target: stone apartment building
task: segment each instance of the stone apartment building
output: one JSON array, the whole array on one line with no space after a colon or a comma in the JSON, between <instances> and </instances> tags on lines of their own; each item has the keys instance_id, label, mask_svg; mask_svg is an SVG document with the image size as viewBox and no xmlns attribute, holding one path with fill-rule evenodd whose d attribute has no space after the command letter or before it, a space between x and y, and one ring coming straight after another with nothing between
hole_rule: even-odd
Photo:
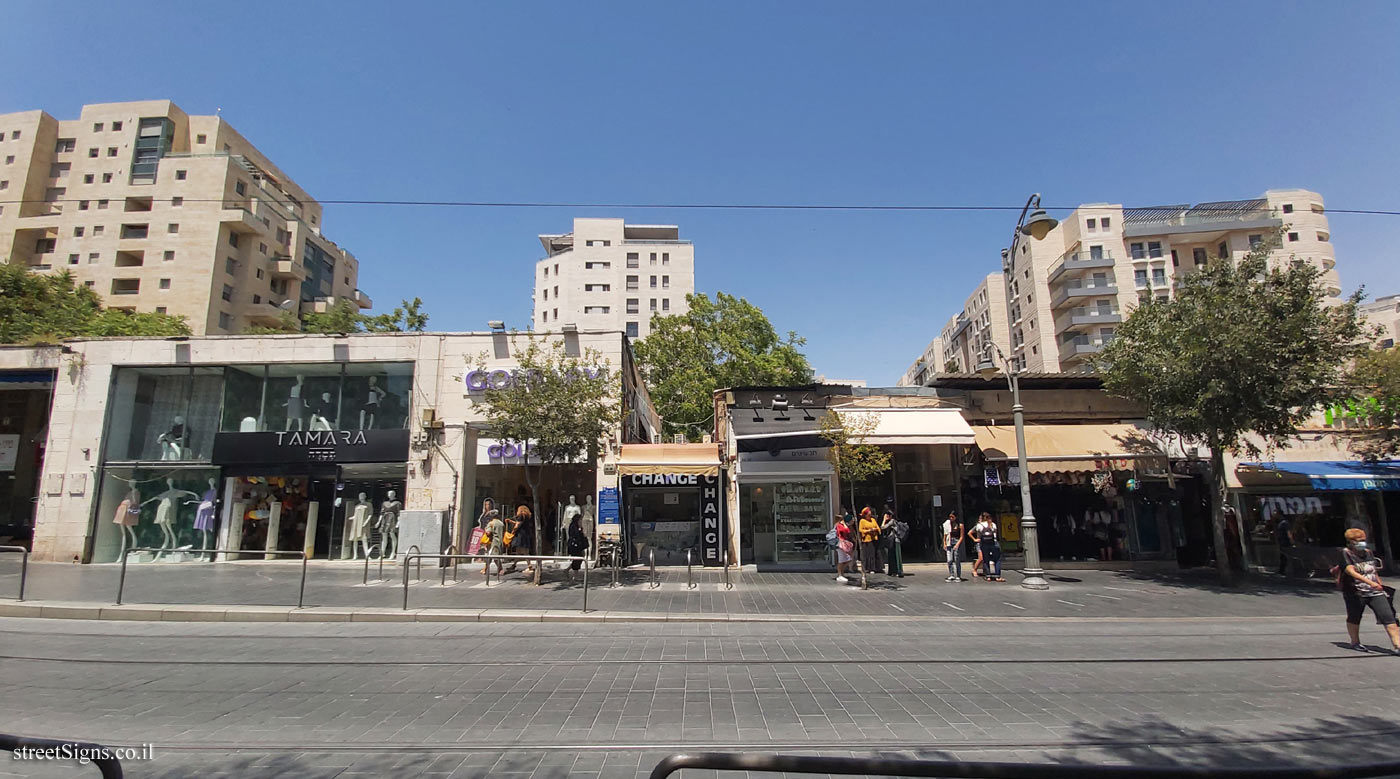
<instances>
[{"instance_id":1,"label":"stone apartment building","mask_svg":"<svg viewBox=\"0 0 1400 779\"><path fill-rule=\"evenodd\" d=\"M540 332L557 331L569 325L585 331L620 330L632 338L642 338L649 334L651 316L678 314L687 311L686 296L694 292L694 252L692 242L680 239L677 225L627 225L622 218L575 218L570 234L538 236L548 256L536 262L533 304L533 329Z\"/></svg>"},{"instance_id":2,"label":"stone apartment building","mask_svg":"<svg viewBox=\"0 0 1400 779\"><path fill-rule=\"evenodd\" d=\"M973 371L989 340L1001 348L1016 365L1032 372L1056 373L1082 370L1091 356L1100 350L1142 295L1170 298L1184 276L1225 258L1238 259L1276 230L1283 229L1282 245L1273 253L1271 262L1302 261L1318 266L1328 298L1340 301L1342 291L1322 195L1303 189L1270 190L1256 199L1135 208L1111 204L1085 204L1075 209L1041 240L1021 240L1016 255L1003 260L1003 273L989 275L974 291L963 311L951 318L941 333L945 358L934 370L941 373L948 361L957 361L959 372Z\"/></svg>"},{"instance_id":3,"label":"stone apartment building","mask_svg":"<svg viewBox=\"0 0 1400 779\"><path fill-rule=\"evenodd\" d=\"M357 289L358 259L322 235L323 207L219 116L190 116L169 100L85 105L76 120L59 120L40 109L0 115L0 259L43 272L69 271L78 283L94 289L111 308L185 316L196 335L237 333L250 325L275 323L282 311L324 310L341 298L368 309L372 301Z\"/></svg>"}]
</instances>

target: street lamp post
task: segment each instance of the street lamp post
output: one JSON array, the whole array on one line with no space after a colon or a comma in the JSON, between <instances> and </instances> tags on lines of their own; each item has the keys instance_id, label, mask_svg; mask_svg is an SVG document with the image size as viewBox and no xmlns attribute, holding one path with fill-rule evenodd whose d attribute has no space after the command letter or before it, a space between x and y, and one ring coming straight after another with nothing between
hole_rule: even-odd
<instances>
[{"instance_id":1,"label":"street lamp post","mask_svg":"<svg viewBox=\"0 0 1400 779\"><path fill-rule=\"evenodd\" d=\"M1000 358L1012 396L1022 508L1020 527L1024 558L1022 588L1046 591L1050 587L1040 563L1037 523L1033 513L1024 428L1024 411L1019 392L1019 369L1013 367L1010 360L994 342L989 342L986 354L977 371L988 379L998 370L992 359L993 351ZM1010 247L1002 252L1004 277L1008 310L1012 299L1010 288L1017 250L1024 235L1036 240L1042 239L1059 223L1040 208L1040 196L1037 192L1029 198L1019 217Z\"/></svg>"}]
</instances>

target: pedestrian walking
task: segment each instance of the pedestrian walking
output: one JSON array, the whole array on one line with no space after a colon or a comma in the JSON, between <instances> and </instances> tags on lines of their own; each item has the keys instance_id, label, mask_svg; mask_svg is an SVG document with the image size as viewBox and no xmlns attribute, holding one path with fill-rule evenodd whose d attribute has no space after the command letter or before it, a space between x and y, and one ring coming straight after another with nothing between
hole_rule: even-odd
<instances>
[{"instance_id":1,"label":"pedestrian walking","mask_svg":"<svg viewBox=\"0 0 1400 779\"><path fill-rule=\"evenodd\" d=\"M886 571L889 575L903 578L902 559L902 548L899 527L902 523L897 518L892 507L887 505L883 513L880 525L881 535L881 544L885 553Z\"/></svg>"},{"instance_id":2,"label":"pedestrian walking","mask_svg":"<svg viewBox=\"0 0 1400 779\"><path fill-rule=\"evenodd\" d=\"M983 561L986 581L1003 582L1007 581L1002 577L1001 565L1002 551L999 541L999 527L989 512L982 512L976 527L978 540L979 554L979 560Z\"/></svg>"},{"instance_id":3,"label":"pedestrian walking","mask_svg":"<svg viewBox=\"0 0 1400 779\"><path fill-rule=\"evenodd\" d=\"M582 558L586 555L590 545L586 533L582 530L581 515L575 515L571 521L566 532L566 551L569 556L579 558L571 561L569 568L569 575L572 580L583 562Z\"/></svg>"},{"instance_id":4,"label":"pedestrian walking","mask_svg":"<svg viewBox=\"0 0 1400 779\"><path fill-rule=\"evenodd\" d=\"M532 513L528 507L522 504L518 506L515 515L507 521L506 542L507 554L519 556L534 554L534 525ZM512 560L506 573L515 573L518 566L518 561ZM526 573L533 573L535 561L528 559Z\"/></svg>"},{"instance_id":5,"label":"pedestrian walking","mask_svg":"<svg viewBox=\"0 0 1400 779\"><path fill-rule=\"evenodd\" d=\"M862 509L858 526L858 533L860 540L860 562L863 571L867 573L880 573L878 547L880 536L880 524L874 517L872 509L868 506Z\"/></svg>"},{"instance_id":6,"label":"pedestrian walking","mask_svg":"<svg viewBox=\"0 0 1400 779\"><path fill-rule=\"evenodd\" d=\"M1394 589L1386 586L1378 575L1383 563L1370 551L1366 532L1358 527L1345 531L1347 546L1342 553L1342 560L1336 570L1337 583L1342 592L1347 612L1347 630L1351 649L1364 652L1368 649L1360 640L1360 622L1367 605L1372 609L1378 624L1385 626L1395 654L1400 655L1400 629L1392 601Z\"/></svg>"},{"instance_id":7,"label":"pedestrian walking","mask_svg":"<svg viewBox=\"0 0 1400 779\"><path fill-rule=\"evenodd\" d=\"M967 537L976 553L975 559L972 566L972 578L976 579L981 576L981 569L984 562L984 554L980 542L980 534L982 526L979 514L979 519L968 530Z\"/></svg>"},{"instance_id":8,"label":"pedestrian walking","mask_svg":"<svg viewBox=\"0 0 1400 779\"><path fill-rule=\"evenodd\" d=\"M1281 575L1286 575L1289 561L1289 556L1294 546L1293 529L1290 521L1286 515L1280 515L1274 529L1274 536L1278 547L1280 564L1277 573Z\"/></svg>"},{"instance_id":9,"label":"pedestrian walking","mask_svg":"<svg viewBox=\"0 0 1400 779\"><path fill-rule=\"evenodd\" d=\"M506 547L506 527L498 512L492 511L486 521L486 527L481 539L481 544L486 550L487 557L482 571L482 575L488 575L490 567L494 561L498 576L503 574L503 563L499 556L503 554Z\"/></svg>"},{"instance_id":10,"label":"pedestrian walking","mask_svg":"<svg viewBox=\"0 0 1400 779\"><path fill-rule=\"evenodd\" d=\"M846 576L853 558L854 548L853 533L848 516L843 515L836 517L834 528L836 535L836 560L837 575L835 580L839 583L846 583L850 580Z\"/></svg>"},{"instance_id":11,"label":"pedestrian walking","mask_svg":"<svg viewBox=\"0 0 1400 779\"><path fill-rule=\"evenodd\" d=\"M943 542L943 548L947 557L949 575L945 580L951 582L962 582L962 546L966 533L963 524L955 511L950 511L947 520L942 524Z\"/></svg>"}]
</instances>

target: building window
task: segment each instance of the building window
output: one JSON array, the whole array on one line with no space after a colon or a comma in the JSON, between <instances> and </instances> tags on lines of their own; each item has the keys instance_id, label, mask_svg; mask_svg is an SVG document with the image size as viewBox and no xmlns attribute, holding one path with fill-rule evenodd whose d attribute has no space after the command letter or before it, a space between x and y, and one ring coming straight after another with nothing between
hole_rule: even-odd
<instances>
[{"instance_id":1,"label":"building window","mask_svg":"<svg viewBox=\"0 0 1400 779\"><path fill-rule=\"evenodd\" d=\"M1148 283L1148 272L1144 269L1139 269L1134 271L1135 285L1139 288L1145 288Z\"/></svg>"},{"instance_id":2,"label":"building window","mask_svg":"<svg viewBox=\"0 0 1400 779\"><path fill-rule=\"evenodd\" d=\"M547 311L543 312L543 322L547 323L549 320L549 313L550 312Z\"/></svg>"},{"instance_id":3,"label":"building window","mask_svg":"<svg viewBox=\"0 0 1400 779\"><path fill-rule=\"evenodd\" d=\"M1317 232L1316 235L1318 241L1323 242L1327 242L1330 238L1329 234L1322 232Z\"/></svg>"},{"instance_id":4,"label":"building window","mask_svg":"<svg viewBox=\"0 0 1400 779\"><path fill-rule=\"evenodd\" d=\"M118 152L118 147L107 147L107 155L109 158L117 156Z\"/></svg>"},{"instance_id":5,"label":"building window","mask_svg":"<svg viewBox=\"0 0 1400 779\"><path fill-rule=\"evenodd\" d=\"M179 231L179 223L170 223L167 227L168 234L177 234Z\"/></svg>"},{"instance_id":6,"label":"building window","mask_svg":"<svg viewBox=\"0 0 1400 779\"><path fill-rule=\"evenodd\" d=\"M556 308L552 309L552 315L555 321L557 321L559 317L558 310L559 309Z\"/></svg>"},{"instance_id":7,"label":"building window","mask_svg":"<svg viewBox=\"0 0 1400 779\"><path fill-rule=\"evenodd\" d=\"M67 153L75 151L75 139L69 138L67 139L58 139L56 143L55 153Z\"/></svg>"},{"instance_id":8,"label":"building window","mask_svg":"<svg viewBox=\"0 0 1400 779\"><path fill-rule=\"evenodd\" d=\"M610 268L610 262L585 262L585 270L600 269L606 269Z\"/></svg>"},{"instance_id":9,"label":"building window","mask_svg":"<svg viewBox=\"0 0 1400 779\"><path fill-rule=\"evenodd\" d=\"M85 228L80 226L73 228L73 237L83 237Z\"/></svg>"},{"instance_id":10,"label":"building window","mask_svg":"<svg viewBox=\"0 0 1400 779\"><path fill-rule=\"evenodd\" d=\"M224 312L219 313L218 325L220 329L227 330L232 330L232 318L228 313Z\"/></svg>"},{"instance_id":11,"label":"building window","mask_svg":"<svg viewBox=\"0 0 1400 779\"><path fill-rule=\"evenodd\" d=\"M636 291L639 287L639 276L635 275L628 275L626 278L626 289L629 291Z\"/></svg>"},{"instance_id":12,"label":"building window","mask_svg":"<svg viewBox=\"0 0 1400 779\"><path fill-rule=\"evenodd\" d=\"M93 132L104 132L104 123L98 123L94 123L93 128Z\"/></svg>"},{"instance_id":13,"label":"building window","mask_svg":"<svg viewBox=\"0 0 1400 779\"><path fill-rule=\"evenodd\" d=\"M650 311L654 312L658 310L658 300L655 298L651 298L649 301L649 307Z\"/></svg>"},{"instance_id":14,"label":"building window","mask_svg":"<svg viewBox=\"0 0 1400 779\"><path fill-rule=\"evenodd\" d=\"M171 198L171 207L183 207L183 197L176 196Z\"/></svg>"},{"instance_id":15,"label":"building window","mask_svg":"<svg viewBox=\"0 0 1400 779\"><path fill-rule=\"evenodd\" d=\"M629 252L626 256L626 268L635 268L639 267L639 254L635 252Z\"/></svg>"},{"instance_id":16,"label":"building window","mask_svg":"<svg viewBox=\"0 0 1400 779\"><path fill-rule=\"evenodd\" d=\"M654 289L658 287L658 277L653 274L650 278L650 288Z\"/></svg>"},{"instance_id":17,"label":"building window","mask_svg":"<svg viewBox=\"0 0 1400 779\"><path fill-rule=\"evenodd\" d=\"M1192 250L1193 262L1196 266L1202 266L1206 265L1208 260L1206 250L1203 248L1195 248Z\"/></svg>"},{"instance_id":18,"label":"building window","mask_svg":"<svg viewBox=\"0 0 1400 779\"><path fill-rule=\"evenodd\" d=\"M252 297L253 304L260 304L262 301L261 295L255 294Z\"/></svg>"},{"instance_id":19,"label":"building window","mask_svg":"<svg viewBox=\"0 0 1400 779\"><path fill-rule=\"evenodd\" d=\"M139 293L140 279L113 279L111 289L111 294L116 295L130 295Z\"/></svg>"},{"instance_id":20,"label":"building window","mask_svg":"<svg viewBox=\"0 0 1400 779\"><path fill-rule=\"evenodd\" d=\"M237 261L232 258L226 258L226 266L225 270L228 275L236 275Z\"/></svg>"},{"instance_id":21,"label":"building window","mask_svg":"<svg viewBox=\"0 0 1400 779\"><path fill-rule=\"evenodd\" d=\"M1288 242L1297 242L1299 239L1299 233L1295 232L1289 232L1287 238Z\"/></svg>"},{"instance_id":22,"label":"building window","mask_svg":"<svg viewBox=\"0 0 1400 779\"><path fill-rule=\"evenodd\" d=\"M79 263L80 255L75 253L76 254L70 254L68 258L68 265L78 265Z\"/></svg>"},{"instance_id":23,"label":"building window","mask_svg":"<svg viewBox=\"0 0 1400 779\"><path fill-rule=\"evenodd\" d=\"M1286 203L1282 205L1282 212L1286 214L1293 213L1293 205Z\"/></svg>"},{"instance_id":24,"label":"building window","mask_svg":"<svg viewBox=\"0 0 1400 779\"><path fill-rule=\"evenodd\" d=\"M246 183L240 180L235 182L235 190L236 194L241 195L246 195Z\"/></svg>"},{"instance_id":25,"label":"building window","mask_svg":"<svg viewBox=\"0 0 1400 779\"><path fill-rule=\"evenodd\" d=\"M104 210L108 208L109 203L109 199L99 199L97 203L97 208L100 210Z\"/></svg>"},{"instance_id":26,"label":"building window","mask_svg":"<svg viewBox=\"0 0 1400 779\"><path fill-rule=\"evenodd\" d=\"M1165 268L1154 268L1152 271L1152 280L1155 287L1161 288L1166 286L1165 272Z\"/></svg>"},{"instance_id":27,"label":"building window","mask_svg":"<svg viewBox=\"0 0 1400 779\"><path fill-rule=\"evenodd\" d=\"M549 291L547 287L543 292L543 300L548 301L549 297Z\"/></svg>"},{"instance_id":28,"label":"building window","mask_svg":"<svg viewBox=\"0 0 1400 779\"><path fill-rule=\"evenodd\" d=\"M93 184L95 180L95 174L85 174L83 178L83 184Z\"/></svg>"},{"instance_id":29,"label":"building window","mask_svg":"<svg viewBox=\"0 0 1400 779\"><path fill-rule=\"evenodd\" d=\"M230 232L228 242L231 247L237 248L239 245L239 237L237 233Z\"/></svg>"},{"instance_id":30,"label":"building window","mask_svg":"<svg viewBox=\"0 0 1400 779\"><path fill-rule=\"evenodd\" d=\"M606 314L610 313L610 306L584 306L584 314Z\"/></svg>"},{"instance_id":31,"label":"building window","mask_svg":"<svg viewBox=\"0 0 1400 779\"><path fill-rule=\"evenodd\" d=\"M1134 242L1130 244L1130 255L1132 259L1146 259L1145 245L1141 242Z\"/></svg>"},{"instance_id":32,"label":"building window","mask_svg":"<svg viewBox=\"0 0 1400 779\"><path fill-rule=\"evenodd\" d=\"M556 300L559 296L559 289L557 285L553 288L553 289Z\"/></svg>"},{"instance_id":33,"label":"building window","mask_svg":"<svg viewBox=\"0 0 1400 779\"><path fill-rule=\"evenodd\" d=\"M181 181L186 180L187 176L187 171L183 169L177 169L175 173L175 179Z\"/></svg>"},{"instance_id":34,"label":"building window","mask_svg":"<svg viewBox=\"0 0 1400 779\"><path fill-rule=\"evenodd\" d=\"M1262 241L1262 234L1252 234L1248 236L1248 245L1251 250L1258 248Z\"/></svg>"},{"instance_id":35,"label":"building window","mask_svg":"<svg viewBox=\"0 0 1400 779\"><path fill-rule=\"evenodd\" d=\"M639 333L638 322L626 322L626 333L629 338L637 338Z\"/></svg>"},{"instance_id":36,"label":"building window","mask_svg":"<svg viewBox=\"0 0 1400 779\"><path fill-rule=\"evenodd\" d=\"M662 275L662 288L669 289L669 275Z\"/></svg>"},{"instance_id":37,"label":"building window","mask_svg":"<svg viewBox=\"0 0 1400 779\"><path fill-rule=\"evenodd\" d=\"M255 277L260 280L264 278L264 273L263 269L259 268L255 270Z\"/></svg>"},{"instance_id":38,"label":"building window","mask_svg":"<svg viewBox=\"0 0 1400 779\"><path fill-rule=\"evenodd\" d=\"M164 290L169 290L171 287L171 279L167 278L161 278L159 281L159 289Z\"/></svg>"},{"instance_id":39,"label":"building window","mask_svg":"<svg viewBox=\"0 0 1400 779\"><path fill-rule=\"evenodd\" d=\"M585 284L585 292L606 292L610 291L610 284Z\"/></svg>"},{"instance_id":40,"label":"building window","mask_svg":"<svg viewBox=\"0 0 1400 779\"><path fill-rule=\"evenodd\" d=\"M1091 218L1086 220L1087 231L1092 232L1096 230L1097 219Z\"/></svg>"},{"instance_id":41,"label":"building window","mask_svg":"<svg viewBox=\"0 0 1400 779\"><path fill-rule=\"evenodd\" d=\"M662 265L665 266L669 265L669 253L664 253L663 251L662 256Z\"/></svg>"},{"instance_id":42,"label":"building window","mask_svg":"<svg viewBox=\"0 0 1400 779\"><path fill-rule=\"evenodd\" d=\"M121 131L123 128L123 122L119 121L114 121L111 126L112 132Z\"/></svg>"},{"instance_id":43,"label":"building window","mask_svg":"<svg viewBox=\"0 0 1400 779\"><path fill-rule=\"evenodd\" d=\"M88 264L97 264L100 258L100 254L96 252L88 254Z\"/></svg>"},{"instance_id":44,"label":"building window","mask_svg":"<svg viewBox=\"0 0 1400 779\"><path fill-rule=\"evenodd\" d=\"M662 299L662 311L670 311L670 299Z\"/></svg>"},{"instance_id":45,"label":"building window","mask_svg":"<svg viewBox=\"0 0 1400 779\"><path fill-rule=\"evenodd\" d=\"M657 253L652 252L649 259L650 265L654 266L657 265Z\"/></svg>"},{"instance_id":46,"label":"building window","mask_svg":"<svg viewBox=\"0 0 1400 779\"><path fill-rule=\"evenodd\" d=\"M1161 241L1149 241L1147 245L1149 258L1161 258L1163 255Z\"/></svg>"},{"instance_id":47,"label":"building window","mask_svg":"<svg viewBox=\"0 0 1400 779\"><path fill-rule=\"evenodd\" d=\"M628 298L626 301L626 314L635 314L639 313L639 299L635 298Z\"/></svg>"},{"instance_id":48,"label":"building window","mask_svg":"<svg viewBox=\"0 0 1400 779\"><path fill-rule=\"evenodd\" d=\"M99 158L99 149L96 147L91 147L88 151L88 158Z\"/></svg>"},{"instance_id":49,"label":"building window","mask_svg":"<svg viewBox=\"0 0 1400 779\"><path fill-rule=\"evenodd\" d=\"M102 173L102 183L111 183L113 179L113 174L109 172L110 173Z\"/></svg>"},{"instance_id":50,"label":"building window","mask_svg":"<svg viewBox=\"0 0 1400 779\"><path fill-rule=\"evenodd\" d=\"M120 237L123 239L142 239L147 238L149 229L147 224L122 224Z\"/></svg>"},{"instance_id":51,"label":"building window","mask_svg":"<svg viewBox=\"0 0 1400 779\"><path fill-rule=\"evenodd\" d=\"M173 261L175 258L175 251L171 250L167 250L163 252L163 261Z\"/></svg>"},{"instance_id":52,"label":"building window","mask_svg":"<svg viewBox=\"0 0 1400 779\"><path fill-rule=\"evenodd\" d=\"M163 306L160 306L155 308L155 313L163 315L167 313L167 308Z\"/></svg>"},{"instance_id":53,"label":"building window","mask_svg":"<svg viewBox=\"0 0 1400 779\"><path fill-rule=\"evenodd\" d=\"M207 134L198 134L196 137L196 144L205 144L207 141Z\"/></svg>"},{"instance_id":54,"label":"building window","mask_svg":"<svg viewBox=\"0 0 1400 779\"><path fill-rule=\"evenodd\" d=\"M1173 267L1179 267L1179 261L1177 251L1174 249L1170 250L1170 254L1172 262Z\"/></svg>"},{"instance_id":55,"label":"building window","mask_svg":"<svg viewBox=\"0 0 1400 779\"><path fill-rule=\"evenodd\" d=\"M1229 253L1227 243L1222 241L1217 248L1218 252L1218 256L1223 259L1229 257Z\"/></svg>"},{"instance_id":56,"label":"building window","mask_svg":"<svg viewBox=\"0 0 1400 779\"><path fill-rule=\"evenodd\" d=\"M1102 217L1100 220L1101 229L1104 231L1108 231L1110 228L1110 217Z\"/></svg>"},{"instance_id":57,"label":"building window","mask_svg":"<svg viewBox=\"0 0 1400 779\"><path fill-rule=\"evenodd\" d=\"M263 254L268 254L268 248L266 243L260 241L259 246L259 252Z\"/></svg>"},{"instance_id":58,"label":"building window","mask_svg":"<svg viewBox=\"0 0 1400 779\"><path fill-rule=\"evenodd\" d=\"M544 278L548 278L549 274L549 269L550 268L546 267L543 270L543 276Z\"/></svg>"},{"instance_id":59,"label":"building window","mask_svg":"<svg viewBox=\"0 0 1400 779\"><path fill-rule=\"evenodd\" d=\"M96 225L93 227L92 234L95 236L101 235L104 233L105 229L103 225Z\"/></svg>"},{"instance_id":60,"label":"building window","mask_svg":"<svg viewBox=\"0 0 1400 779\"><path fill-rule=\"evenodd\" d=\"M232 302L234 290L230 285L225 284L222 288L221 299L227 302Z\"/></svg>"}]
</instances>

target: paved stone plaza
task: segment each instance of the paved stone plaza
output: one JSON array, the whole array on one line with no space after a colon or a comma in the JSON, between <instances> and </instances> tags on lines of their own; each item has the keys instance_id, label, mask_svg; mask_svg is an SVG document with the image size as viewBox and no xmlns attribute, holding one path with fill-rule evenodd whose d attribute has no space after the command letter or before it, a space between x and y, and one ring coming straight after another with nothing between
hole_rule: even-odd
<instances>
[{"instance_id":1,"label":"paved stone plaza","mask_svg":"<svg viewBox=\"0 0 1400 779\"><path fill-rule=\"evenodd\" d=\"M950 585L924 568L892 589L843 589L822 574L740 574L734 591L722 592L712 579L687 592L683 572L668 571L657 591L638 578L598 599L608 614L632 614L629 622L308 623L304 624L173 622L0 618L0 686L5 732L124 745L153 742L156 760L126 763L127 776L470 777L642 777L665 754L703 749L1005 761L1050 760L1202 766L1289 762L1321 765L1387 759L1397 733L1399 658L1344 650L1339 597L1318 584L1260 580L1232 592L1210 585L1208 576L1061 572L1048 594L981 582ZM561 586L508 583L498 587L417 585L414 599L500 599L500 609L562 609L579 594ZM208 591L187 585L185 596L212 595L246 579L242 593L277 601L288 567L222 566L207 570ZM40 566L29 597L74 596L110 571L93 567L49 571ZM797 618L742 622L660 621L668 608L676 614L793 614ZM0 776L97 775L5 758ZM377 587L333 586L331 573L312 571L320 581L307 600L325 604L341 590L378 593ZM1373 646L1385 641L1378 627L1366 623L1362 634ZM172 571L132 571L136 582Z\"/></svg>"}]
</instances>

